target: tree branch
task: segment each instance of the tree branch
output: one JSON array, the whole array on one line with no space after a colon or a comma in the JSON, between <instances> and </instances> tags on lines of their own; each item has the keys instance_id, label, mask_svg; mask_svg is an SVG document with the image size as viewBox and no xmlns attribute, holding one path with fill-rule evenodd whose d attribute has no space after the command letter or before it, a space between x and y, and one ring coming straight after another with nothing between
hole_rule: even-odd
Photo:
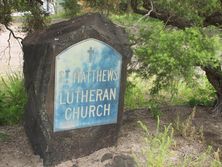
<instances>
[{"instance_id":1,"label":"tree branch","mask_svg":"<svg viewBox=\"0 0 222 167\"><path fill-rule=\"evenodd\" d=\"M148 15L151 17L161 20L167 24L165 25L171 25L179 28L182 29L193 26L194 24L192 21L188 20L185 18L178 16L172 14L168 11L163 10L155 8L150 4L150 6L147 0L143 0L143 6L146 10L143 10L139 9L139 5L138 0L131 0L131 5L134 12L135 13L143 15ZM222 26L222 12L215 12L209 16L205 17L204 21L203 26L215 25L216 26ZM147 10L149 10L151 7L152 11L149 13L147 13Z\"/></svg>"},{"instance_id":2,"label":"tree branch","mask_svg":"<svg viewBox=\"0 0 222 167\"><path fill-rule=\"evenodd\" d=\"M6 25L4 25L6 29L10 32L15 39L20 40L18 39L23 40L23 38L19 37L17 37L14 33L12 29L11 29Z\"/></svg>"},{"instance_id":3,"label":"tree branch","mask_svg":"<svg viewBox=\"0 0 222 167\"><path fill-rule=\"evenodd\" d=\"M148 14L146 14L137 21L136 25L144 18L150 16L151 12L153 12L154 8L152 0L150 0L151 9L146 13Z\"/></svg>"},{"instance_id":4,"label":"tree branch","mask_svg":"<svg viewBox=\"0 0 222 167\"><path fill-rule=\"evenodd\" d=\"M9 36L9 40L11 35L16 39L22 49L22 47L21 42L23 39L23 38L16 36L12 29L10 28L6 25L4 25L6 29L10 32ZM21 41L19 41L20 39Z\"/></svg>"},{"instance_id":5,"label":"tree branch","mask_svg":"<svg viewBox=\"0 0 222 167\"><path fill-rule=\"evenodd\" d=\"M9 53L8 66L10 64L11 58L11 43L10 42L12 33L10 31L9 36L9 37L7 41L8 43Z\"/></svg>"}]
</instances>

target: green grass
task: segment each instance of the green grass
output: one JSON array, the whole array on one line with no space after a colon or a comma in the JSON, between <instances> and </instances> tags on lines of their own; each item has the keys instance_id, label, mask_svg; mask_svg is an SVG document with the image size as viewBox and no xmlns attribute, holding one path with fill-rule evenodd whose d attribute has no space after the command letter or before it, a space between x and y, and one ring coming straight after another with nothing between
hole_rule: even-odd
<instances>
[{"instance_id":1,"label":"green grass","mask_svg":"<svg viewBox=\"0 0 222 167\"><path fill-rule=\"evenodd\" d=\"M13 74L8 75L5 77L0 77L0 125L11 125L15 124L20 123L23 115L24 110L24 106L26 102L27 99L24 86L22 74L15 73Z\"/></svg>"},{"instance_id":2,"label":"green grass","mask_svg":"<svg viewBox=\"0 0 222 167\"><path fill-rule=\"evenodd\" d=\"M221 167L222 163L219 157L219 150L215 151L210 146L197 154L186 153L182 156L176 156L175 153L175 149L179 151L180 148L176 148L176 142L174 134L174 129L171 125L165 126L161 131L160 125L160 121L158 117L157 121L157 125L156 132L157 133L151 134L147 126L143 123L139 121L138 123L143 130L144 134L144 139L145 143L143 146L142 150L142 154L144 161L139 161L139 159L141 160L141 157L135 157L136 162L138 167L176 167L174 166L181 167ZM176 162L175 160L176 157Z\"/></svg>"},{"instance_id":3,"label":"green grass","mask_svg":"<svg viewBox=\"0 0 222 167\"><path fill-rule=\"evenodd\" d=\"M114 14L110 16L110 19L116 23L118 24L125 25L132 25L137 21L135 20L139 20L141 17L140 15L134 14L130 14L116 15Z\"/></svg>"},{"instance_id":4,"label":"green grass","mask_svg":"<svg viewBox=\"0 0 222 167\"><path fill-rule=\"evenodd\" d=\"M215 91L208 81L205 76L201 76L197 79L196 79L194 83L186 83L180 80L175 84L175 87L170 88L161 90L158 94L151 94L150 90L152 86L152 79L149 80L140 78L137 74L133 74L128 77L128 81L125 96L125 109L133 109L146 108L150 109L153 114L157 116L159 115L159 107L166 105L176 105L199 106L213 106L216 99Z\"/></svg>"},{"instance_id":5,"label":"green grass","mask_svg":"<svg viewBox=\"0 0 222 167\"><path fill-rule=\"evenodd\" d=\"M221 167L222 165L222 163L219 157L219 150L218 150L215 152L210 145L208 148L201 152L198 156L194 157L190 155L185 155L183 160L179 162L178 167Z\"/></svg>"},{"instance_id":6,"label":"green grass","mask_svg":"<svg viewBox=\"0 0 222 167\"><path fill-rule=\"evenodd\" d=\"M57 13L49 16L50 19L53 20L60 20L67 19L67 16L65 16L65 13L61 12L59 13Z\"/></svg>"},{"instance_id":7,"label":"green grass","mask_svg":"<svg viewBox=\"0 0 222 167\"><path fill-rule=\"evenodd\" d=\"M149 92L149 85L145 82L147 81L143 80L135 75L136 74L132 74L132 75L128 77L127 88L126 87L125 100L125 108L128 109L133 109L144 108L148 107L148 103L149 97L147 96Z\"/></svg>"},{"instance_id":8,"label":"green grass","mask_svg":"<svg viewBox=\"0 0 222 167\"><path fill-rule=\"evenodd\" d=\"M149 79L143 79L134 73L128 77L127 86L125 96L125 110L143 109L147 109L152 114L155 119L162 114L161 107L168 105L175 105L198 106L212 106L216 98L215 93L213 88L208 81L205 76L201 76L197 79L196 79L194 83L189 83L182 82L182 80L178 81L175 87L162 90L157 94L151 94L150 90L152 86L152 79L148 80Z\"/></svg>"},{"instance_id":9,"label":"green grass","mask_svg":"<svg viewBox=\"0 0 222 167\"><path fill-rule=\"evenodd\" d=\"M139 167L145 166L154 167L162 167L169 166L171 162L169 161L168 160L170 152L170 149L173 144L173 129L171 125L167 126L165 126L163 131L161 133L159 126L160 126L159 121L159 119L157 119L157 127L156 134L153 135L149 133L149 131L147 127L141 122L140 121L138 122L144 131L145 133L144 141L145 139L145 144L142 151L145 158L145 164L138 162L137 163Z\"/></svg>"},{"instance_id":10,"label":"green grass","mask_svg":"<svg viewBox=\"0 0 222 167\"><path fill-rule=\"evenodd\" d=\"M215 91L208 81L205 76L201 76L200 78L196 79L195 83L188 84L183 82L179 82L178 85L178 90L176 94L172 96L172 104L180 105L183 104L193 106L212 106L215 100L216 100L216 96Z\"/></svg>"},{"instance_id":11,"label":"green grass","mask_svg":"<svg viewBox=\"0 0 222 167\"><path fill-rule=\"evenodd\" d=\"M181 118L178 114L177 117L173 123L174 124L172 124L175 130L176 134L177 134L182 137L191 141L196 141L203 142L205 141L204 137L203 126L198 127L194 126L193 122L194 122L196 114L196 107L194 107L192 113L185 119Z\"/></svg>"}]
</instances>

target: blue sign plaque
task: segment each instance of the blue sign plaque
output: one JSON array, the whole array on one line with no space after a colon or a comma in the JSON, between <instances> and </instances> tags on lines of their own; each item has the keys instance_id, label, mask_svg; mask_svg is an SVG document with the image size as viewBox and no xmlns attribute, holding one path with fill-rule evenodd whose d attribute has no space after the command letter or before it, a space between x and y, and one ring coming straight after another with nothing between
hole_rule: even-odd
<instances>
[{"instance_id":1,"label":"blue sign plaque","mask_svg":"<svg viewBox=\"0 0 222 167\"><path fill-rule=\"evenodd\" d=\"M54 132L94 126L117 123L118 109L120 87L122 56L110 46L98 40L90 38L73 45L56 56L55 75L55 84L54 107Z\"/></svg>"}]
</instances>

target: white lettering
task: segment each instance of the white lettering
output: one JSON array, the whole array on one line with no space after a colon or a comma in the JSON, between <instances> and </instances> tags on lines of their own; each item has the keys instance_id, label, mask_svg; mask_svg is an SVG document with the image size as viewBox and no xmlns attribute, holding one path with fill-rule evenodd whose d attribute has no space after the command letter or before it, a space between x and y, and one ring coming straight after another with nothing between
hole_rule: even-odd
<instances>
[{"instance_id":1,"label":"white lettering","mask_svg":"<svg viewBox=\"0 0 222 167\"><path fill-rule=\"evenodd\" d=\"M81 102L83 103L84 102L88 102L88 90L84 91L82 91L81 98ZM85 99L85 100L84 101L84 99Z\"/></svg>"},{"instance_id":2,"label":"white lettering","mask_svg":"<svg viewBox=\"0 0 222 167\"><path fill-rule=\"evenodd\" d=\"M72 109L71 108L67 108L65 111L65 118L68 122L71 118L72 120Z\"/></svg>"},{"instance_id":3,"label":"white lettering","mask_svg":"<svg viewBox=\"0 0 222 167\"><path fill-rule=\"evenodd\" d=\"M99 118L100 117L104 114L100 111L101 110L99 109L104 107L102 105L98 105L97 107L96 114ZM100 112L100 113L99 114L99 112Z\"/></svg>"},{"instance_id":4,"label":"white lettering","mask_svg":"<svg viewBox=\"0 0 222 167\"><path fill-rule=\"evenodd\" d=\"M67 103L68 104L72 104L74 100L74 97L73 92L67 92L66 95L67 99L66 97Z\"/></svg>"},{"instance_id":5,"label":"white lettering","mask_svg":"<svg viewBox=\"0 0 222 167\"><path fill-rule=\"evenodd\" d=\"M90 105L89 108L89 118L90 118L92 114L93 116L91 117L95 117L95 113L96 107L94 105Z\"/></svg>"},{"instance_id":6,"label":"white lettering","mask_svg":"<svg viewBox=\"0 0 222 167\"><path fill-rule=\"evenodd\" d=\"M112 89L110 89L110 100L115 100L116 98L116 88Z\"/></svg>"},{"instance_id":7,"label":"white lettering","mask_svg":"<svg viewBox=\"0 0 222 167\"><path fill-rule=\"evenodd\" d=\"M61 91L59 94L60 103L58 104L63 105L67 104L63 101L63 93Z\"/></svg>"},{"instance_id":8,"label":"white lettering","mask_svg":"<svg viewBox=\"0 0 222 167\"><path fill-rule=\"evenodd\" d=\"M103 102L105 100L109 100L109 94L107 89L105 89L103 96Z\"/></svg>"},{"instance_id":9,"label":"white lettering","mask_svg":"<svg viewBox=\"0 0 222 167\"><path fill-rule=\"evenodd\" d=\"M110 113L110 105L109 103L107 107L107 104L105 104L104 107L104 115L103 113L104 116L108 115L109 117ZM106 112L107 112L107 113L106 114Z\"/></svg>"}]
</instances>

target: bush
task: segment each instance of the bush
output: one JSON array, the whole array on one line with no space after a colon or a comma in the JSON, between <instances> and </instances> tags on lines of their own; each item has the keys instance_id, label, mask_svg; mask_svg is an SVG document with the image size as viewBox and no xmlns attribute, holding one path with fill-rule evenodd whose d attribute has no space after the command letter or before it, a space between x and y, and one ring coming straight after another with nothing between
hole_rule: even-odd
<instances>
[{"instance_id":1,"label":"bush","mask_svg":"<svg viewBox=\"0 0 222 167\"><path fill-rule=\"evenodd\" d=\"M78 12L79 12L81 8L80 9L80 5L79 5L77 0L66 0L62 3L61 4L63 7L65 11L65 15L68 17L71 17L76 16Z\"/></svg>"},{"instance_id":2,"label":"bush","mask_svg":"<svg viewBox=\"0 0 222 167\"><path fill-rule=\"evenodd\" d=\"M144 108L148 107L148 98L147 96L149 89L147 86L146 81L145 81L133 74L132 75L128 77L128 79L125 96L125 108L130 110L133 109Z\"/></svg>"},{"instance_id":3,"label":"bush","mask_svg":"<svg viewBox=\"0 0 222 167\"><path fill-rule=\"evenodd\" d=\"M160 131L160 120L158 119L157 123L157 127L156 134L154 135L150 134L147 126L140 121L138 122L143 130L144 130L145 138L145 144L142 151L144 156L146 160L145 164L141 164L140 162L137 162L138 166L140 167L144 166L157 167L171 166L171 162L169 160L169 155L171 151L171 147L174 143L173 134L174 131L171 125L171 124L168 126L164 126L164 130L162 131Z\"/></svg>"},{"instance_id":4,"label":"bush","mask_svg":"<svg viewBox=\"0 0 222 167\"><path fill-rule=\"evenodd\" d=\"M195 80L195 82L188 84L181 82L178 84L178 88L177 92L172 98L172 103L178 105L184 104L192 106L213 106L214 103L216 99L216 94L214 89L207 79L205 79L207 78L203 76Z\"/></svg>"},{"instance_id":5,"label":"bush","mask_svg":"<svg viewBox=\"0 0 222 167\"><path fill-rule=\"evenodd\" d=\"M119 15L121 16L114 15L110 18L115 22L123 26L127 29L130 35L132 43L134 44L132 48L136 56L137 65L134 71L149 82L149 91L147 94L152 97L158 97L158 102L161 103L165 102L178 105L183 104L187 104L193 106L199 105L206 106L212 106L216 98L215 90L207 79L205 73L196 64L202 65L203 64L214 64L214 62L218 62L215 57L216 53L213 52L218 49L220 43L217 36L213 37L204 36L198 29L192 28L181 30L175 29L171 27L167 27L161 22L151 18L147 19L140 19L141 16L130 14L128 15Z\"/></svg>"},{"instance_id":6,"label":"bush","mask_svg":"<svg viewBox=\"0 0 222 167\"><path fill-rule=\"evenodd\" d=\"M1 77L0 98L0 125L10 125L20 123L22 118L24 110L24 106L26 102L27 97L25 92L23 80L22 76L19 74L12 74L5 77Z\"/></svg>"}]
</instances>

